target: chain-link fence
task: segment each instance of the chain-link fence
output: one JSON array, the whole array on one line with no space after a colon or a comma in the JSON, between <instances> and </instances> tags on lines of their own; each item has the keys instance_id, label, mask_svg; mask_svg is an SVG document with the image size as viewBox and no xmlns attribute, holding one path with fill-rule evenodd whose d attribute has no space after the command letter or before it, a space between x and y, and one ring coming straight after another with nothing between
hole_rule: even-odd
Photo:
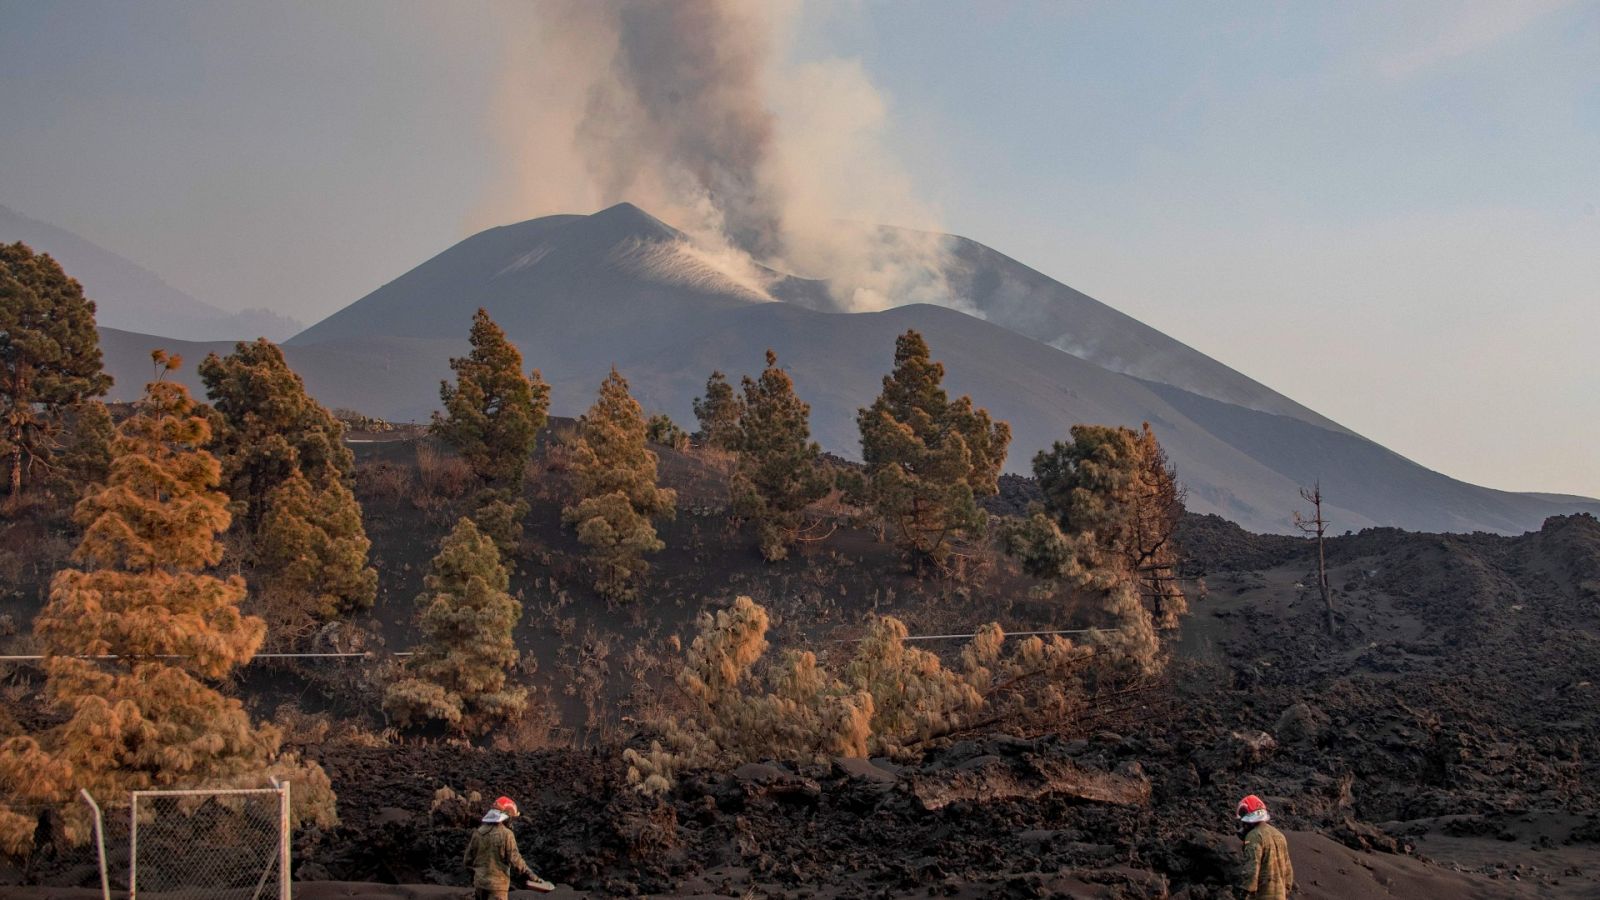
<instances>
[{"instance_id":1,"label":"chain-link fence","mask_svg":"<svg viewBox=\"0 0 1600 900\"><path fill-rule=\"evenodd\" d=\"M129 889L131 899L160 897L166 900L213 898L220 900L290 900L289 869L289 785L283 784L273 788L221 790L137 791L131 796Z\"/></svg>"},{"instance_id":2,"label":"chain-link fence","mask_svg":"<svg viewBox=\"0 0 1600 900\"><path fill-rule=\"evenodd\" d=\"M31 840L20 863L20 879L23 884L57 888L77 888L101 892L126 888L128 868L127 848L130 825L126 808L104 810L103 829L95 831L93 811L98 805L84 800L86 793L66 807L53 804L29 804L12 801L7 804L10 809L36 823ZM107 877L102 881L102 860ZM5 889L0 887L0 897L5 896Z\"/></svg>"}]
</instances>

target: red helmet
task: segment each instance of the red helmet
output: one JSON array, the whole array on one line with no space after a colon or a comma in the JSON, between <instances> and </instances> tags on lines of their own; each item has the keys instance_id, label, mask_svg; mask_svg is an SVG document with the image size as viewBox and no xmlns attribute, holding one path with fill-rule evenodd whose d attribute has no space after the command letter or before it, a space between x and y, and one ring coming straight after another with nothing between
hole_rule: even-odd
<instances>
[{"instance_id":1,"label":"red helmet","mask_svg":"<svg viewBox=\"0 0 1600 900\"><path fill-rule=\"evenodd\" d=\"M1246 795L1237 805L1236 814L1240 820L1251 823L1268 821L1268 813L1265 803L1256 795Z\"/></svg>"},{"instance_id":2,"label":"red helmet","mask_svg":"<svg viewBox=\"0 0 1600 900\"><path fill-rule=\"evenodd\" d=\"M511 817L516 817L520 815L518 808L514 801L510 798L506 796L501 796L494 801L493 808L502 812Z\"/></svg>"}]
</instances>

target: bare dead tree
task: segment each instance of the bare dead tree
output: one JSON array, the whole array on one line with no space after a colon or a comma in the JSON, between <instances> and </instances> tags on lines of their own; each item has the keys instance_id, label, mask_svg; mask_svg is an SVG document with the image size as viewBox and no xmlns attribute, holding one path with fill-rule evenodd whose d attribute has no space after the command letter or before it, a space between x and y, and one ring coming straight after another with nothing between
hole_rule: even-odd
<instances>
[{"instance_id":1,"label":"bare dead tree","mask_svg":"<svg viewBox=\"0 0 1600 900\"><path fill-rule=\"evenodd\" d=\"M1335 632L1334 612L1331 597L1325 559L1324 542L1325 534L1328 523L1322 515L1322 499L1319 480L1310 488L1301 488L1299 492L1302 499L1312 504L1313 512L1309 518L1297 510L1294 514L1294 523L1298 529L1309 536L1315 535L1318 553L1318 584L1325 610L1327 632L1331 635Z\"/></svg>"}]
</instances>

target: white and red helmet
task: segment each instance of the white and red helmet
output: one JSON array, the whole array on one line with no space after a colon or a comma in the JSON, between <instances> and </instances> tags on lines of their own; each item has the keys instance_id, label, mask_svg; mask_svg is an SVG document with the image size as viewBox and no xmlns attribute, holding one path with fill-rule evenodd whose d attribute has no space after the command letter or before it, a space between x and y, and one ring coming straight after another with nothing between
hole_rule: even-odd
<instances>
[{"instance_id":1,"label":"white and red helmet","mask_svg":"<svg viewBox=\"0 0 1600 900\"><path fill-rule=\"evenodd\" d=\"M514 801L507 796L501 796L494 801L493 808L504 813L509 817L516 817L520 815L518 808Z\"/></svg>"},{"instance_id":2,"label":"white and red helmet","mask_svg":"<svg viewBox=\"0 0 1600 900\"><path fill-rule=\"evenodd\" d=\"M1251 794L1241 799L1237 806L1236 813L1240 821L1252 824L1269 821L1270 816L1264 802L1258 796Z\"/></svg>"}]
</instances>

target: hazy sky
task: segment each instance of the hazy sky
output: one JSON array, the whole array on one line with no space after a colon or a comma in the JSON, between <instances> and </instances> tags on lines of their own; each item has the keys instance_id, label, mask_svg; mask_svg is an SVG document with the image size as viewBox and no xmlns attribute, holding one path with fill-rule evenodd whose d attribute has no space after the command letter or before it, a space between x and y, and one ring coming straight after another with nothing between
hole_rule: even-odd
<instances>
[{"instance_id":1,"label":"hazy sky","mask_svg":"<svg viewBox=\"0 0 1600 900\"><path fill-rule=\"evenodd\" d=\"M883 106L875 147L943 229L977 239L1125 311L1415 460L1469 481L1510 489L1600 493L1600 2L1074 4L840 3L774 6L779 56L788 67L826 59L864 85ZM0 204L74 231L153 270L177 287L224 308L268 307L314 322L485 224L546 213L518 184L518 141L571 142L572 135L529 133L546 86L506 75L526 60L529 10L503 4L364 2L332 3L0 3Z\"/></svg>"}]
</instances>

